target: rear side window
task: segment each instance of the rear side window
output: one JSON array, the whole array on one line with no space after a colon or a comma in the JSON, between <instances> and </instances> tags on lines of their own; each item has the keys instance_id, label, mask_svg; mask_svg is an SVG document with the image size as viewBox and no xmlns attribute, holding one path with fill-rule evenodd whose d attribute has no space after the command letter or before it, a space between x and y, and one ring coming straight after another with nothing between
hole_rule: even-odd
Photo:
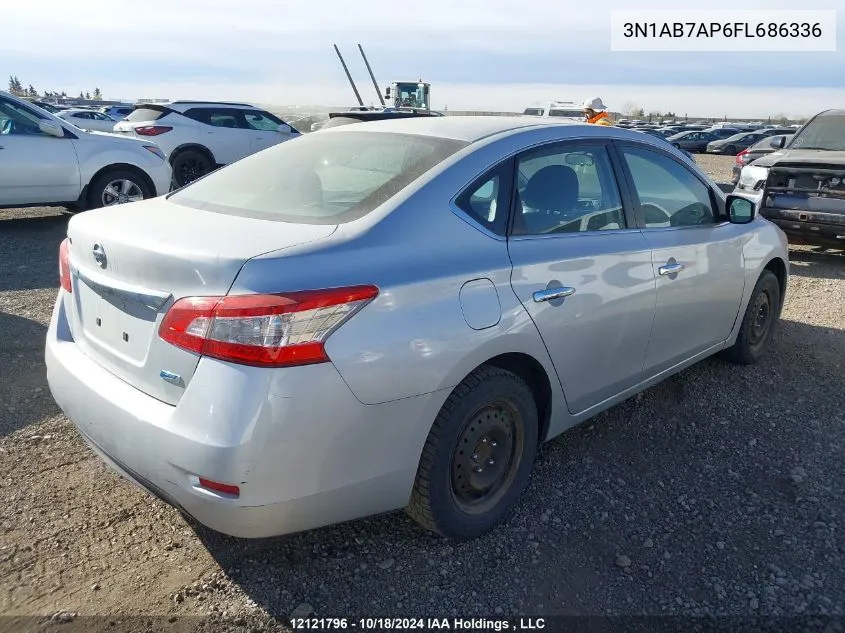
<instances>
[{"instance_id":1,"label":"rear side window","mask_svg":"<svg viewBox=\"0 0 845 633\"><path fill-rule=\"evenodd\" d=\"M134 109L126 118L129 122L139 122L154 121L166 115L168 110L164 109L161 109L145 107Z\"/></svg>"},{"instance_id":2,"label":"rear side window","mask_svg":"<svg viewBox=\"0 0 845 633\"><path fill-rule=\"evenodd\" d=\"M507 161L480 178L467 188L456 200L456 206L477 222L491 231L500 235L505 235L507 226L507 219L510 197L510 185L513 173L511 161Z\"/></svg>"},{"instance_id":3,"label":"rear side window","mask_svg":"<svg viewBox=\"0 0 845 633\"><path fill-rule=\"evenodd\" d=\"M549 117L559 117L578 118L583 119L585 115L582 110L577 110L561 109L553 108L549 110Z\"/></svg>"},{"instance_id":4,"label":"rear side window","mask_svg":"<svg viewBox=\"0 0 845 633\"><path fill-rule=\"evenodd\" d=\"M235 111L223 110L209 110L207 123L215 127L230 128L243 128L247 126L241 124L241 114Z\"/></svg>"},{"instance_id":5,"label":"rear side window","mask_svg":"<svg viewBox=\"0 0 845 633\"><path fill-rule=\"evenodd\" d=\"M363 216L377 208L426 172L465 146L466 142L433 137L391 133L339 131L334 133L304 135L243 159L208 175L171 195L169 199L181 205L226 214L289 222L312 224L332 224L348 222Z\"/></svg>"}]
</instances>

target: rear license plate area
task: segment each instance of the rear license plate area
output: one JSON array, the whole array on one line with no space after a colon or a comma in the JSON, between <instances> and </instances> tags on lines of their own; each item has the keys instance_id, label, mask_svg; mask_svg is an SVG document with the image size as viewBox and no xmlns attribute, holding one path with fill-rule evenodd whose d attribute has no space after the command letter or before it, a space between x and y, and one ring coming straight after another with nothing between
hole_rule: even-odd
<instances>
[{"instance_id":1,"label":"rear license plate area","mask_svg":"<svg viewBox=\"0 0 845 633\"><path fill-rule=\"evenodd\" d=\"M155 327L157 312L101 287L92 287L80 279L77 287L76 298L78 318L85 336L91 343L131 363L140 365L144 363Z\"/></svg>"}]
</instances>

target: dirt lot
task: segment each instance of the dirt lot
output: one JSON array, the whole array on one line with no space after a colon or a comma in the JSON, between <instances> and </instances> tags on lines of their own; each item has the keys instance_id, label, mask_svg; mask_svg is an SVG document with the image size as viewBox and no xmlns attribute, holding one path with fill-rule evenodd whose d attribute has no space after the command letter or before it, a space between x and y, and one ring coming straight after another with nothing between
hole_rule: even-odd
<instances>
[{"instance_id":1,"label":"dirt lot","mask_svg":"<svg viewBox=\"0 0 845 633\"><path fill-rule=\"evenodd\" d=\"M56 254L68 217L54 210L0 210L0 615L53 617L48 628L66 631L83 622L87 631L134 614L163 616L143 621L145 630L194 630L225 627L241 631L275 628L294 611L325 616L478 616L538 614L845 615L845 296L845 255L801 247L791 251L792 277L782 322L771 353L761 365L744 369L709 359L542 447L535 474L517 512L504 526L475 542L456 544L424 534L401 512L284 538L246 542L217 535L188 523L175 511L111 473L89 451L50 397L43 364L43 341L57 286ZM699 157L717 180L729 177L732 158ZM36 620L7 620L0 629L37 624ZM190 617L213 614L211 621Z\"/></svg>"}]
</instances>

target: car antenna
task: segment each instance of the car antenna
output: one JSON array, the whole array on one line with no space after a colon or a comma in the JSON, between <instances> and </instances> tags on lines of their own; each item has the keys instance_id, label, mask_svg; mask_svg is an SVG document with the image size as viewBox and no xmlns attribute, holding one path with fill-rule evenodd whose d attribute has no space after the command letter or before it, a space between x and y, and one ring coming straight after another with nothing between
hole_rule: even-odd
<instances>
[{"instance_id":1,"label":"car antenna","mask_svg":"<svg viewBox=\"0 0 845 633\"><path fill-rule=\"evenodd\" d=\"M361 97L353 80L346 64L336 44L335 43L334 48L339 58L348 79L360 106L364 107L364 103Z\"/></svg>"},{"instance_id":2,"label":"car antenna","mask_svg":"<svg viewBox=\"0 0 845 633\"><path fill-rule=\"evenodd\" d=\"M357 45L362 56L372 81L378 97L382 107L385 107L386 105L373 72L366 56L362 47L360 43Z\"/></svg>"}]
</instances>

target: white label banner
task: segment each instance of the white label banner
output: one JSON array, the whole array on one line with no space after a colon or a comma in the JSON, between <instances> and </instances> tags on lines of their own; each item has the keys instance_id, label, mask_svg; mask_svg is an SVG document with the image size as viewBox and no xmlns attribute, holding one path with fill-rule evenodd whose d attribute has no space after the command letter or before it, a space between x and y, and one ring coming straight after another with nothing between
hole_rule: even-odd
<instances>
[{"instance_id":1,"label":"white label banner","mask_svg":"<svg viewBox=\"0 0 845 633\"><path fill-rule=\"evenodd\" d=\"M640 11L611 11L611 51L724 52L836 52L836 10L644 10Z\"/></svg>"}]
</instances>

